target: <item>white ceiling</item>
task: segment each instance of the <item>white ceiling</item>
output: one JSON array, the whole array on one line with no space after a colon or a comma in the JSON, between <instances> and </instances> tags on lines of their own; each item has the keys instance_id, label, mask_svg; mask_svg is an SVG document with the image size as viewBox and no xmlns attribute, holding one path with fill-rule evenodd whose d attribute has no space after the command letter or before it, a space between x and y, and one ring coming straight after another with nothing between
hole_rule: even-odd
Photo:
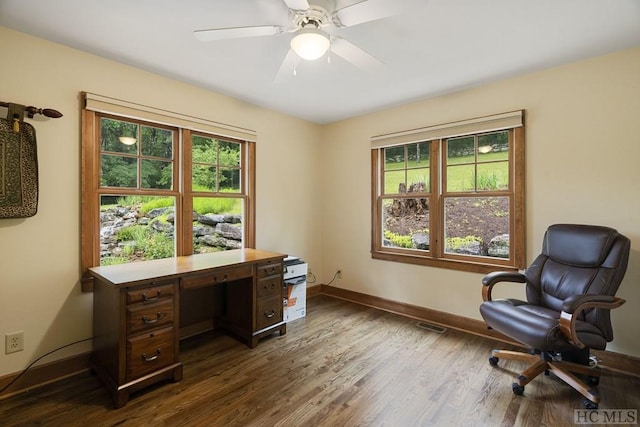
<instances>
[{"instance_id":1,"label":"white ceiling","mask_svg":"<svg viewBox=\"0 0 640 427\"><path fill-rule=\"evenodd\" d=\"M384 63L381 68L363 71L335 55L312 62L301 62L297 67L297 75L276 82L275 77L288 50L291 34L205 42L197 41L192 32L199 29L288 23L287 7L281 0L0 0L0 25L46 39L314 122L323 124L413 101L640 45L640 0L367 0L373 3L391 3L402 6L402 14L337 30L334 34L353 43ZM338 7L352 4L355 0L338 0Z\"/></svg>"}]
</instances>

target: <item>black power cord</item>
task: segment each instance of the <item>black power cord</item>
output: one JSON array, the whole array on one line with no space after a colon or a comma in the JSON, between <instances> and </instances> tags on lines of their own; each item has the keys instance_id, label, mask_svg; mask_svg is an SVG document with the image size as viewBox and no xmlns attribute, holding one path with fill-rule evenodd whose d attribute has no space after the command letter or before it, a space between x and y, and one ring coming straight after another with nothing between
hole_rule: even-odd
<instances>
[{"instance_id":1,"label":"black power cord","mask_svg":"<svg viewBox=\"0 0 640 427\"><path fill-rule=\"evenodd\" d=\"M336 279L341 272L339 269L334 275L332 279L326 284L328 286L332 284Z\"/></svg>"},{"instance_id":2,"label":"black power cord","mask_svg":"<svg viewBox=\"0 0 640 427\"><path fill-rule=\"evenodd\" d=\"M32 362L21 372L0 390L0 394L4 392L28 371L34 365L45 357L55 352L73 345L81 343L86 341L93 340L94 337L90 337L73 342L62 346L48 352L42 355L37 358Z\"/></svg>"}]
</instances>

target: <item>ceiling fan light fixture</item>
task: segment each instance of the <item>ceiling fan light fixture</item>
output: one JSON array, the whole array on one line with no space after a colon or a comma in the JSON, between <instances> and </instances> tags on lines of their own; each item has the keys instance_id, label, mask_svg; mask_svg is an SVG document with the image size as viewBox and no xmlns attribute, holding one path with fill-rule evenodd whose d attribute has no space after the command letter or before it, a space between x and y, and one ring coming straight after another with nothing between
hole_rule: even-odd
<instances>
[{"instance_id":1,"label":"ceiling fan light fixture","mask_svg":"<svg viewBox=\"0 0 640 427\"><path fill-rule=\"evenodd\" d=\"M302 28L296 32L296 34L291 41L291 47L295 53L303 59L308 60L315 60L323 56L327 52L330 47L330 41L328 35L320 29L314 28Z\"/></svg>"}]
</instances>

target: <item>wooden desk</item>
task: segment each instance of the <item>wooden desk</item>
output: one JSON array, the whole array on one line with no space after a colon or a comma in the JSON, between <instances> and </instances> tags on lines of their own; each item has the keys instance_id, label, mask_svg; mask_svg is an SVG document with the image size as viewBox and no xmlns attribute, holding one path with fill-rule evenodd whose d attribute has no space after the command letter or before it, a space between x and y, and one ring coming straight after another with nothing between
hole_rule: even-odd
<instances>
[{"instance_id":1,"label":"wooden desk","mask_svg":"<svg viewBox=\"0 0 640 427\"><path fill-rule=\"evenodd\" d=\"M94 281L94 350L92 354L92 368L112 394L116 408L127 404L130 393L162 380L182 380L183 370L179 358L179 339L213 329L221 329L233 335L252 348L256 346L259 339L276 331L282 335L287 332L283 317L283 254L250 249L236 250L93 268L89 269Z\"/></svg>"}]
</instances>

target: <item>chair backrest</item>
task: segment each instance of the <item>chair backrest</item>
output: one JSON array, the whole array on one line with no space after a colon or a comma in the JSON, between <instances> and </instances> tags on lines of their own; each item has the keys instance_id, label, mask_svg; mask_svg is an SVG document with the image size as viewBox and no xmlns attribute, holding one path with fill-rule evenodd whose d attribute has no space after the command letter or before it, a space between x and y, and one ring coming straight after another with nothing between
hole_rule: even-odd
<instances>
[{"instance_id":1,"label":"chair backrest","mask_svg":"<svg viewBox=\"0 0 640 427\"><path fill-rule=\"evenodd\" d=\"M615 295L626 271L630 249L630 240L610 227L569 224L557 224L549 227L545 233L542 252L529 267L525 273L527 280L526 289L527 301L532 304L560 311L563 301L569 296L586 294ZM580 319L598 327L609 342L613 339L609 310L601 309L592 309L586 311Z\"/></svg>"}]
</instances>

